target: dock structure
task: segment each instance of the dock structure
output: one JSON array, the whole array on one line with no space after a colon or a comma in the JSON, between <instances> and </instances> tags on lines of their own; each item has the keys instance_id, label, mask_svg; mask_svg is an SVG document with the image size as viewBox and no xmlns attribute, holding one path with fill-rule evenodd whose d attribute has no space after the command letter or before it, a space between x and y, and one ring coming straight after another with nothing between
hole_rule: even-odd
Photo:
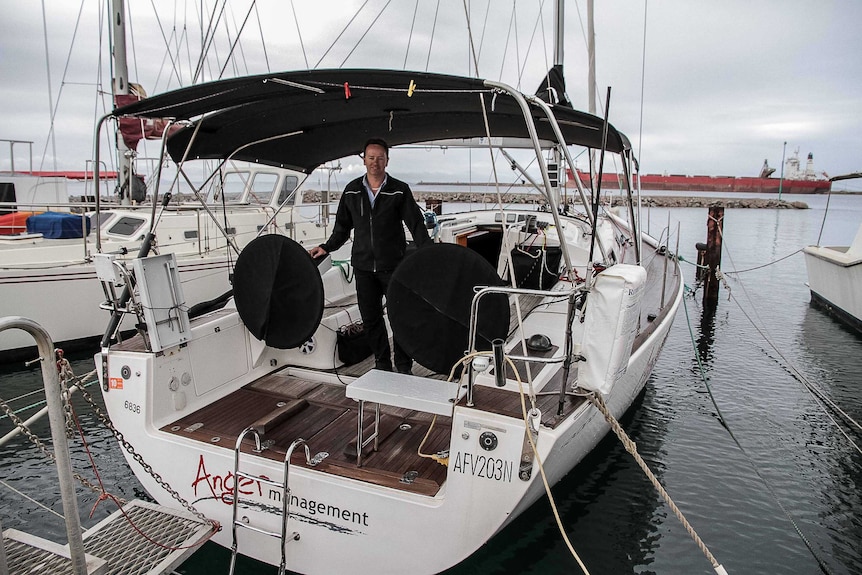
<instances>
[{"instance_id":1,"label":"dock structure","mask_svg":"<svg viewBox=\"0 0 862 575\"><path fill-rule=\"evenodd\" d=\"M87 531L82 533L75 493L68 445L65 434L63 408L52 340L42 327L34 321L20 317L0 318L0 332L12 328L24 330L35 338L39 351L55 457L68 541L65 545L13 529L2 530L0 541L0 575L31 573L58 575L156 575L171 571L188 557L210 536L217 525L200 515L175 510L139 500L132 500Z\"/></svg>"},{"instance_id":2,"label":"dock structure","mask_svg":"<svg viewBox=\"0 0 862 575\"><path fill-rule=\"evenodd\" d=\"M132 500L83 534L87 575L156 575L172 571L193 553L208 536L213 526L189 514L139 500ZM13 529L8 529L2 534L9 573L50 573L54 575L75 575L68 545L62 545Z\"/></svg>"}]
</instances>

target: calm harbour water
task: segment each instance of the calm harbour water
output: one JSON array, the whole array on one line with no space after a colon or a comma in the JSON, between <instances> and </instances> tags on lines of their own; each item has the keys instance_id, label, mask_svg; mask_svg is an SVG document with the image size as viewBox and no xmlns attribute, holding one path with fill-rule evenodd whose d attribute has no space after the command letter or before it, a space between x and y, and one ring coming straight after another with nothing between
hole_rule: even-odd
<instances>
[{"instance_id":1,"label":"calm harbour water","mask_svg":"<svg viewBox=\"0 0 862 575\"><path fill-rule=\"evenodd\" d=\"M838 430L835 414L824 409L793 373L794 368L857 421L862 421L862 339L810 305L803 256L795 251L818 241L826 197L786 196L809 203L811 210L725 210L723 271L742 271L730 276L714 316L703 317L700 291L685 300L643 396L623 422L641 453L715 557L732 574L862 574L862 456ZM593 575L714 573L711 566L617 440L609 437L553 490L568 536ZM547 500L541 500L465 562L446 574L579 573L557 530ZM63 521L11 491L10 486L54 509L61 509L53 469L29 442L19 437L0 451L0 517L4 528L13 527L63 541ZM135 497L139 487L110 435L98 430L83 403L76 398L94 457L110 490L125 498ZM680 253L687 261L695 261L694 243L705 240L707 209L652 209L643 216L657 237L671 215L671 248L680 225ZM862 219L862 196L832 196L821 245L848 245ZM209 544L177 570L186 574L227 572L228 551ZM39 383L38 371L7 367L0 369L1 396L6 400ZM245 560L238 565L238 573L275 573L275 569ZM79 489L82 516L88 515L96 497ZM75 469L86 469L86 456L78 446L73 454ZM75 360L76 374L92 370L91 358ZM89 526L114 509L101 502ZM687 285L693 286L694 266L682 263ZM841 426L857 444L862 444L862 433ZM34 427L43 437L48 435L46 422ZM791 255L788 259L751 271L744 271ZM9 429L9 421L2 419L0 433Z\"/></svg>"}]
</instances>

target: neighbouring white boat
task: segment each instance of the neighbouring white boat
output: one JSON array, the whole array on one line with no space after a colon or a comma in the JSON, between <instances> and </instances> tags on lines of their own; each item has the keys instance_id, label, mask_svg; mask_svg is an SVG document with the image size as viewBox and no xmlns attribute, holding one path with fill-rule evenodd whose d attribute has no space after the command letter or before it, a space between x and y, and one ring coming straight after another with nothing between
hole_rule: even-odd
<instances>
[{"instance_id":1,"label":"neighbouring white boat","mask_svg":"<svg viewBox=\"0 0 862 575\"><path fill-rule=\"evenodd\" d=\"M0 173L0 218L8 214L8 223L0 219L0 316L22 316L35 320L51 334L56 344L67 350L93 348L104 332L104 315L97 308L111 298L97 282L93 259L95 253L114 253L119 261L133 258L147 241L148 234L158 225L159 233L154 252L176 254L177 266L189 305L206 309L207 302L218 300L231 289L230 267L240 249L259 234L277 230L302 244L315 245L329 236L329 203L305 200L302 184L309 175L278 167L227 162L205 183L193 174L201 172L187 164L171 184L172 202L159 192L163 169L172 164L153 164L146 186L136 167L145 160L137 158L137 142L141 139L160 139L167 124L158 120L119 125L119 134L105 128L97 131L96 146L102 140L115 142L117 161L89 164L82 172L46 172L33 170L32 141L0 140L9 144L9 172ZM116 105L136 100L143 89L129 80L125 46L125 8L122 0L111 2L111 39L113 94ZM37 351L30 337L16 329L0 334L0 362L32 359ZM108 189L85 189L81 202L71 202L67 182L71 178L102 181L107 176L115 181ZM21 171L21 153L16 159L15 147L26 146L26 170ZM107 165L119 165L118 171L104 173ZM108 207L97 205L107 197L114 203ZM207 59L207 49L200 54L201 64ZM132 324L120 324L118 330L130 329ZM32 231L24 225L28 219L34 224ZM147 204L147 194L157 199ZM327 190L317 190L318 198Z\"/></svg>"},{"instance_id":2,"label":"neighbouring white boat","mask_svg":"<svg viewBox=\"0 0 862 575\"><path fill-rule=\"evenodd\" d=\"M359 318L349 263L312 262L303 246L276 232L256 238L241 252L234 268L234 297L223 309L188 319L186 285L177 281L177 259L168 254L134 259L123 277L108 271L100 277L109 289L133 278L130 304L117 304L137 314L141 335L105 346L97 358L105 403L114 425L133 450L125 455L141 483L164 506L192 505L224 526L213 539L236 552L300 573L436 573L462 561L546 493L543 479L553 486L594 448L611 427L596 406L602 402L619 418L643 390L684 294L682 277L669 249L637 230L634 207L627 218L598 211L582 188L583 214L558 203L542 148L549 142L573 172L570 147L617 153L627 171L635 164L628 138L602 119L551 100L552 104L494 81L427 73L368 69L287 72L218 81L155 96L116 111L131 118L167 117L195 122L169 137L167 149L173 158L237 159L293 168L306 173L325 162L358 153L369 136L382 136L394 146L444 140L481 138L488 144L514 138L528 143L535 153L548 211L498 209L441 215L433 222L435 243L412 253L397 270L388 295L388 320L397 340L418 362L411 375L374 371L372 357L345 366L347 350L339 335Z\"/></svg>"},{"instance_id":3,"label":"neighbouring white boat","mask_svg":"<svg viewBox=\"0 0 862 575\"><path fill-rule=\"evenodd\" d=\"M804 248L805 259L808 277L808 283L812 300L815 304L825 308L836 317L862 334L862 222L850 246L808 246ZM832 181L862 177L862 172L832 178Z\"/></svg>"},{"instance_id":4,"label":"neighbouring white boat","mask_svg":"<svg viewBox=\"0 0 862 575\"><path fill-rule=\"evenodd\" d=\"M229 279L231 264L239 250L259 234L277 229L302 244L318 245L330 232L327 203L303 200L303 191L298 187L306 175L275 167L254 165L233 165L228 169L221 170L208 189L201 193L202 202L169 202L161 207L111 205L97 213L52 215L41 232L0 235L0 316L18 315L33 319L49 330L56 343L68 350L93 345L104 332L106 314L98 312L98 305L109 299L96 279L93 257L98 252L115 254L120 261L133 258L137 254L154 224L158 225L158 240L154 248L160 253L174 253L189 306L220 298L232 288ZM23 333L12 330L0 335L0 359L32 359L32 339ZM60 222L70 227L72 237L68 237ZM130 330L131 323L120 327Z\"/></svg>"}]
</instances>

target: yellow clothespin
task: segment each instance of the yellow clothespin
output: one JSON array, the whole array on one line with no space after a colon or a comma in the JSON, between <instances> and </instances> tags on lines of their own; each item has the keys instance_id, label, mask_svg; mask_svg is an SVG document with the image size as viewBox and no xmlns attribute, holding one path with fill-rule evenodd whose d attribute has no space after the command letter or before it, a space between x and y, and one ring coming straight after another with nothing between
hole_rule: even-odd
<instances>
[{"instance_id":1,"label":"yellow clothespin","mask_svg":"<svg viewBox=\"0 0 862 575\"><path fill-rule=\"evenodd\" d=\"M413 94L416 87L416 84L412 79L408 87L408 91L407 93L408 97L412 97Z\"/></svg>"}]
</instances>

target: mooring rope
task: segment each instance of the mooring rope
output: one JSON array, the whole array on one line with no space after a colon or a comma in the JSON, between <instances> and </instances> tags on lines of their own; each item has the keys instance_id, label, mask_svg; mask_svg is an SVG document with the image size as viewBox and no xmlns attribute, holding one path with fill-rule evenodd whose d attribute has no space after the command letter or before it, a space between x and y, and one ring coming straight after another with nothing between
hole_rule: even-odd
<instances>
[{"instance_id":1,"label":"mooring rope","mask_svg":"<svg viewBox=\"0 0 862 575\"><path fill-rule=\"evenodd\" d=\"M724 274L727 275L736 275L760 269L767 267L782 261L791 257L803 251L804 247L797 250L783 257L765 264L758 266L742 270L730 271L725 271Z\"/></svg>"},{"instance_id":2,"label":"mooring rope","mask_svg":"<svg viewBox=\"0 0 862 575\"><path fill-rule=\"evenodd\" d=\"M752 326L764 339L772 350L785 362L785 367L792 377L801 383L821 407L828 406L842 416L847 423L858 430L862 431L862 425L833 401L824 391L820 389L796 368L792 362L786 357L768 335L748 314L737 299L731 295L729 299L734 302ZM835 423L838 429L858 453L862 454L862 449L837 423L824 408L824 414Z\"/></svg>"},{"instance_id":3,"label":"mooring rope","mask_svg":"<svg viewBox=\"0 0 862 575\"><path fill-rule=\"evenodd\" d=\"M531 430L531 426L530 417L526 408L526 403L523 383L516 366L512 360L506 355L505 360L512 371L518 383L522 412L522 416L525 424L525 433L528 439L539 470L546 493L559 531L570 553L575 559L584 574L585 575L590 575L589 571L576 551L567 534L551 491L551 487L547 478L541 458ZM533 405L531 412L537 412L535 405L534 398L530 397ZM500 365L495 368L500 370Z\"/></svg>"},{"instance_id":4,"label":"mooring rope","mask_svg":"<svg viewBox=\"0 0 862 575\"><path fill-rule=\"evenodd\" d=\"M721 575L727 575L726 570L718 562L675 503L637 451L636 443L627 435L620 424L609 411L603 399L595 394L590 394L588 397L604 416L628 453L632 455L638 465L684 527L688 533L711 563L715 572Z\"/></svg>"},{"instance_id":5,"label":"mooring rope","mask_svg":"<svg viewBox=\"0 0 862 575\"><path fill-rule=\"evenodd\" d=\"M57 512L22 492L8 484L8 483L0 479L0 483L11 491L24 498L28 500L34 504L42 509L51 513L61 519L66 519L63 515Z\"/></svg>"},{"instance_id":6,"label":"mooring rope","mask_svg":"<svg viewBox=\"0 0 862 575\"><path fill-rule=\"evenodd\" d=\"M525 431L542 478L543 484L559 531L570 553L574 558L585 575L591 575L569 539L553 497L550 484L547 479L541 459L531 431L531 424L529 415L527 411L524 386L516 365L508 356L504 356L507 364L511 369L518 384L523 419L525 424ZM453 365L447 381L453 382L457 367L463 364L468 370L473 368L467 365L476 357L482 356L489 357L489 352L472 352L462 358ZM442 465L448 465L448 457L440 457L439 455L423 454L421 450L429 436L437 419L435 415L424 437L417 453L422 457L433 459ZM532 403L532 412L536 412L535 403ZM495 369L502 369L504 366L495 366Z\"/></svg>"},{"instance_id":7,"label":"mooring rope","mask_svg":"<svg viewBox=\"0 0 862 575\"><path fill-rule=\"evenodd\" d=\"M728 295L728 300L733 301L752 326L771 348L785 363L786 368L794 378L805 386L822 408L826 404L845 419L847 423L858 430L862 430L862 425L847 413L795 367L792 361L782 352L762 326L763 322L757 314L757 307L741 279L735 278L750 304L754 314L761 325L752 318L730 291ZM836 426L857 452L862 453L862 450L836 422ZM723 272L719 278L725 283L728 290L731 290L729 285L724 277L733 273L741 273L747 270L732 272ZM731 261L731 265L735 268L732 256L728 249L728 256ZM824 414L835 422L829 413L824 408ZM782 259L792 256L802 250L800 249Z\"/></svg>"}]
</instances>

